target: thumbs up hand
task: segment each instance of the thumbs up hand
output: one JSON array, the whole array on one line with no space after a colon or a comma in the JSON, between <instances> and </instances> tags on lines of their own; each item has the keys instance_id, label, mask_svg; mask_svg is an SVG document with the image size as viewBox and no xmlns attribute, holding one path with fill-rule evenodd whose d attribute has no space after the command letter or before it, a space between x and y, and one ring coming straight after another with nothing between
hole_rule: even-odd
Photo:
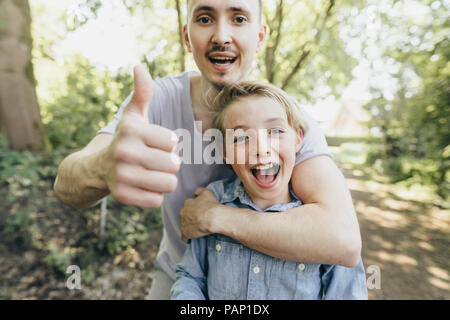
<instances>
[{"instance_id":1,"label":"thumbs up hand","mask_svg":"<svg viewBox=\"0 0 450 320\"><path fill-rule=\"evenodd\" d=\"M145 65L141 64L134 68L134 90L132 98L129 104L126 106L125 111L127 113L134 113L141 116L145 119L147 117L148 107L152 97L153 93L153 82L151 77L147 70Z\"/></svg>"},{"instance_id":2,"label":"thumbs up hand","mask_svg":"<svg viewBox=\"0 0 450 320\"><path fill-rule=\"evenodd\" d=\"M166 128L148 123L148 109L153 93L153 82L145 66L140 64L134 68L134 92L130 103L125 107L122 118L118 125L114 136L107 150L108 157L106 162L107 173L104 178L110 192L119 202L144 208L156 208L162 204L163 194L171 192L175 190L177 183L176 173L179 169L181 161L177 155L173 153L178 141L176 134L172 131Z\"/></svg>"}]
</instances>

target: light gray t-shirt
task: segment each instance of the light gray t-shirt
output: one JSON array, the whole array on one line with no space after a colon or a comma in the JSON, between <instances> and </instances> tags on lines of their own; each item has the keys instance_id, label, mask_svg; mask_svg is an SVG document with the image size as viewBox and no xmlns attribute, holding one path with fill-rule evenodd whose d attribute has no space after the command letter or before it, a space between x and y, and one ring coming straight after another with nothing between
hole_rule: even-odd
<instances>
[{"instance_id":1,"label":"light gray t-shirt","mask_svg":"<svg viewBox=\"0 0 450 320\"><path fill-rule=\"evenodd\" d=\"M162 206L162 216L164 228L159 251L156 259L158 264L171 278L175 280L175 266L180 260L186 248L185 244L181 239L181 230L179 213L183 206L186 199L194 197L194 192L198 186L206 187L211 182L233 176L234 172L229 165L221 164L208 164L203 161L199 164L192 164L182 163L177 173L178 183L176 190L169 194L165 194ZM192 146L191 150L195 150L194 141L202 141L202 136L195 125L190 90L190 77L196 72L186 72L176 76L157 79L154 82L154 91L148 112L149 123L159 125L175 131L179 137L182 131L188 132L192 138L190 142ZM304 137L301 148L296 159L296 164L316 156L325 155L331 157L325 138L316 122L302 109L301 111L309 126L308 130ZM97 132L113 134L125 107L131 99L131 94L124 102L112 121L105 127ZM211 139L203 139L202 150L211 145ZM192 163L197 163L194 158L194 152L192 152ZM184 136L180 140L181 144L185 138Z\"/></svg>"}]
</instances>

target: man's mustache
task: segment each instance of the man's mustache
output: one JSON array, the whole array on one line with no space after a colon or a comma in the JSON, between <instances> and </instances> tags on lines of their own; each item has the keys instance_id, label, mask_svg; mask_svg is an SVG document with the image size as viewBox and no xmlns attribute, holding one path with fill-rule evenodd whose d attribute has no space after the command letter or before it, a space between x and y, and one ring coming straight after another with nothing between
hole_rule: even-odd
<instances>
[{"instance_id":1,"label":"man's mustache","mask_svg":"<svg viewBox=\"0 0 450 320\"><path fill-rule=\"evenodd\" d=\"M238 53L237 50L236 50L230 46L213 46L208 50L206 54L209 55L214 52L229 52L235 54L237 57Z\"/></svg>"}]
</instances>

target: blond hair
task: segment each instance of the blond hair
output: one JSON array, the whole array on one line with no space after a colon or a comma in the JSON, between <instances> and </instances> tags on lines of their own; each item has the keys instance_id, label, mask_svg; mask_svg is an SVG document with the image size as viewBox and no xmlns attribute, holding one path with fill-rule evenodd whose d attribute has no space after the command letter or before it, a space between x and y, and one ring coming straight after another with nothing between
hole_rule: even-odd
<instances>
[{"instance_id":1,"label":"blond hair","mask_svg":"<svg viewBox=\"0 0 450 320\"><path fill-rule=\"evenodd\" d=\"M284 91L270 84L256 81L243 81L224 88L220 91L213 104L213 110L216 114L213 121L213 126L218 129L224 132L223 124L226 112L229 105L238 100L245 97L255 96L266 97L277 101L284 110L286 114L289 125L297 132L302 129L304 135L308 129L308 126L301 113L298 103Z\"/></svg>"}]
</instances>

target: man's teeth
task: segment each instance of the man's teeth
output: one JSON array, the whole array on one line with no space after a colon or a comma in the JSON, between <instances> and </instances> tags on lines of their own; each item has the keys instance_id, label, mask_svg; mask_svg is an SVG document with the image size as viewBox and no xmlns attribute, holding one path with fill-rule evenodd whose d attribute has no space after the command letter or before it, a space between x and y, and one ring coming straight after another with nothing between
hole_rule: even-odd
<instances>
[{"instance_id":1,"label":"man's teeth","mask_svg":"<svg viewBox=\"0 0 450 320\"><path fill-rule=\"evenodd\" d=\"M227 57L212 57L213 60L227 61L231 61L235 58Z\"/></svg>"},{"instance_id":2,"label":"man's teeth","mask_svg":"<svg viewBox=\"0 0 450 320\"><path fill-rule=\"evenodd\" d=\"M236 59L237 58L225 57L220 56L218 57L211 57L210 60L212 63L217 64L229 64L234 63L234 62Z\"/></svg>"}]
</instances>

